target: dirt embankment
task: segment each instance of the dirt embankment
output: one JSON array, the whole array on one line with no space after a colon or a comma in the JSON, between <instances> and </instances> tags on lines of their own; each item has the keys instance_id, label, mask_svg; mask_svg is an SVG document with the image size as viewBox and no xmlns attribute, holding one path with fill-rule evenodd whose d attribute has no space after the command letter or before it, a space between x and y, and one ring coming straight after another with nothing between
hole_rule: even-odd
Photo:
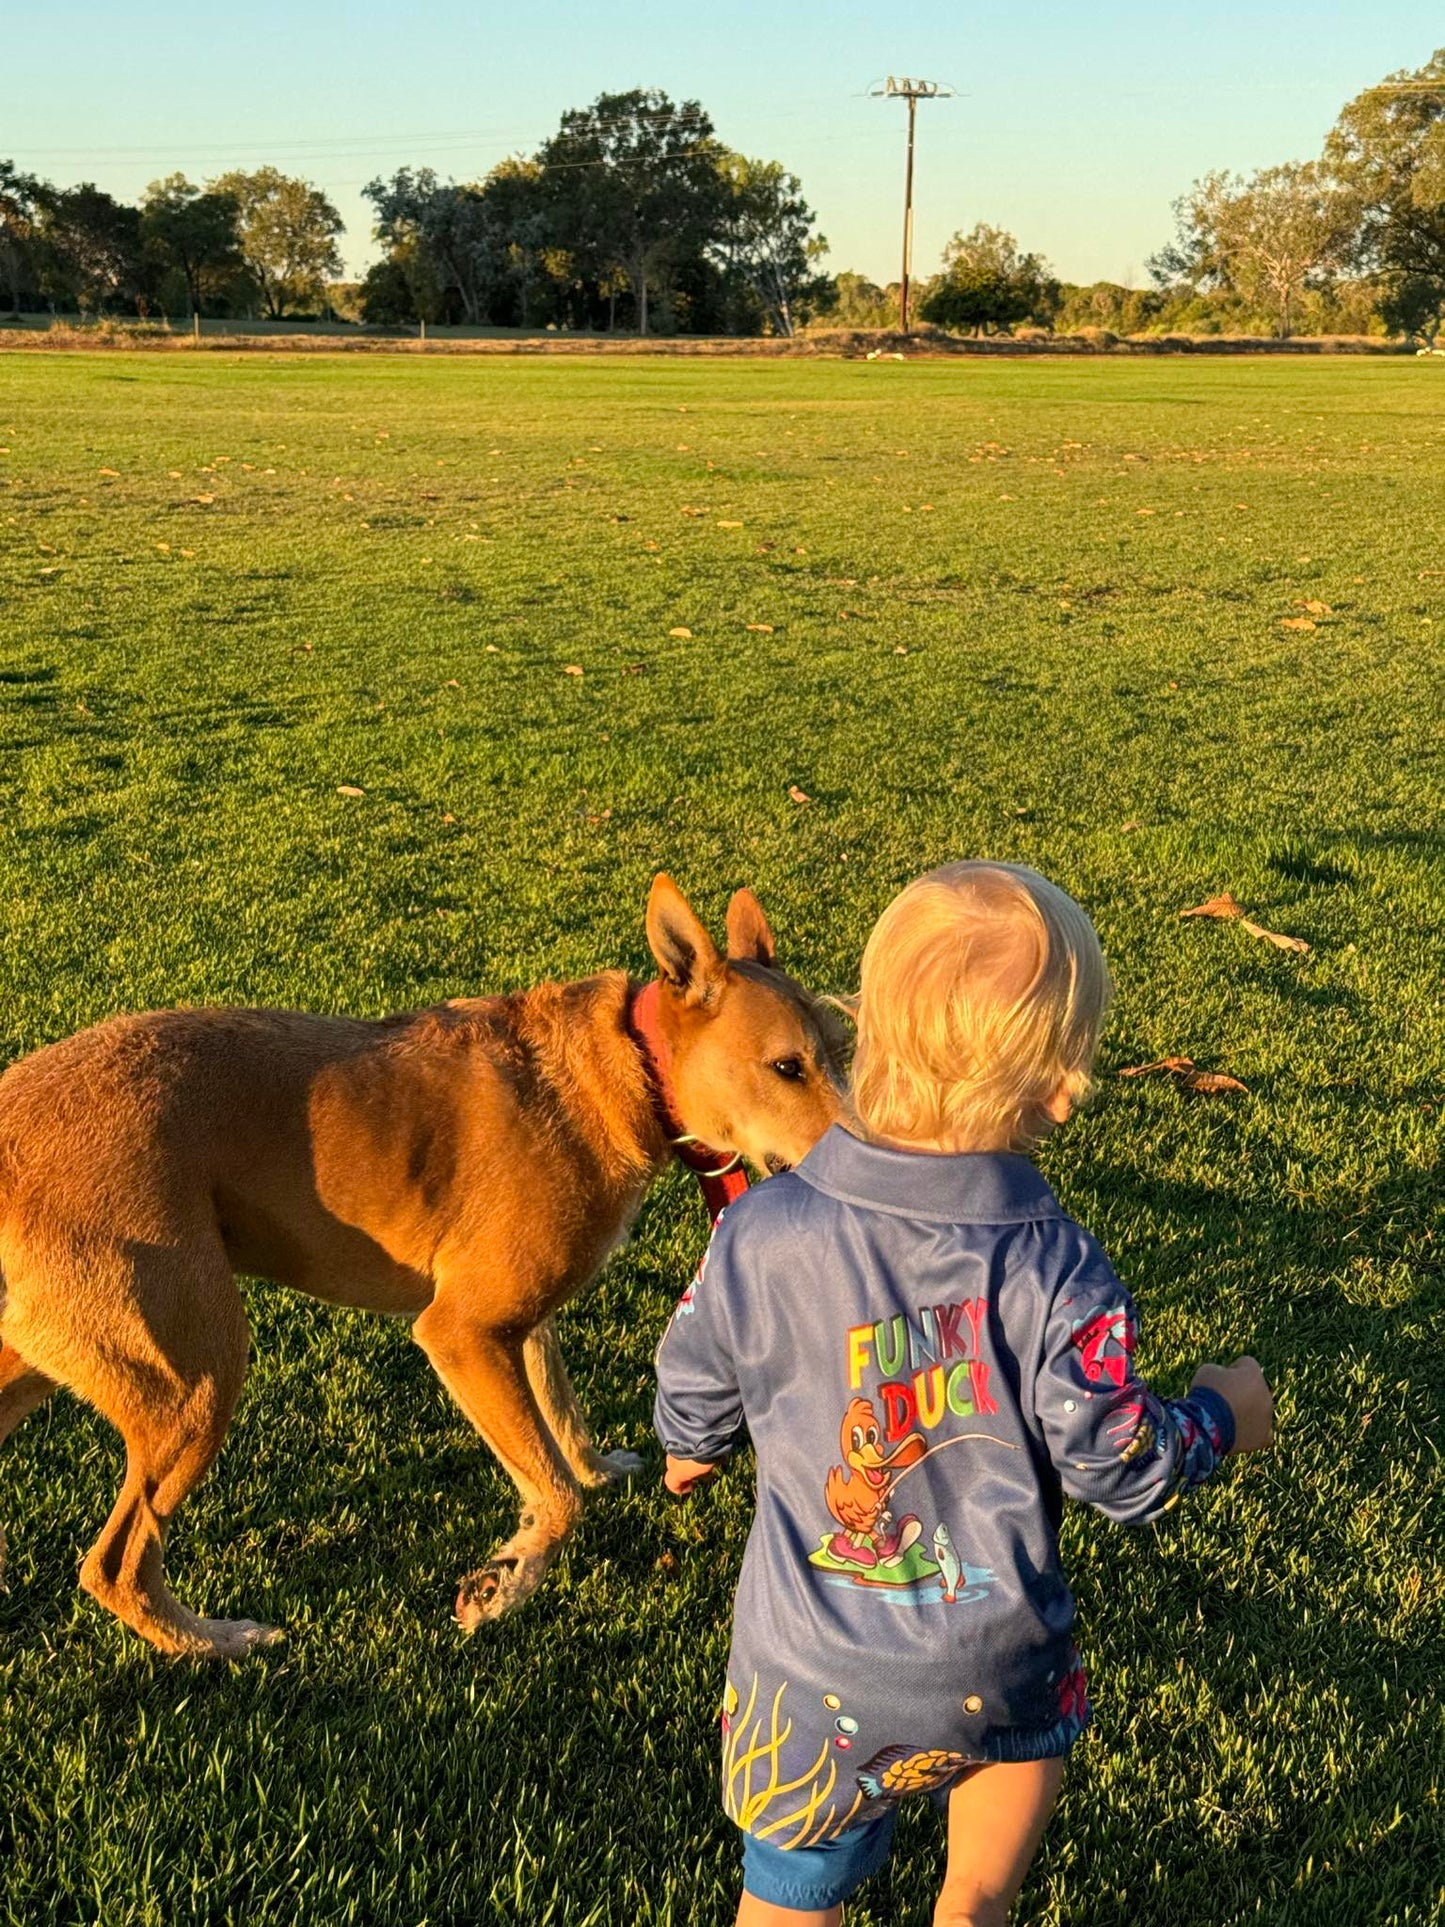
<instances>
[{"instance_id":1,"label":"dirt embankment","mask_svg":"<svg viewBox=\"0 0 1445 1927\"><path fill-rule=\"evenodd\" d=\"M189 324L113 321L81 325L39 317L0 318L0 350L240 353L263 352L351 352L388 354L629 356L909 360L965 356L1008 357L1066 356L1403 354L1411 352L1406 342L1366 336L1271 338L1185 335L1118 337L1099 329L1073 335L959 337L928 329L906 336L896 332L845 329L815 330L790 338L668 337L488 329L383 330L326 322L206 321L195 334Z\"/></svg>"}]
</instances>

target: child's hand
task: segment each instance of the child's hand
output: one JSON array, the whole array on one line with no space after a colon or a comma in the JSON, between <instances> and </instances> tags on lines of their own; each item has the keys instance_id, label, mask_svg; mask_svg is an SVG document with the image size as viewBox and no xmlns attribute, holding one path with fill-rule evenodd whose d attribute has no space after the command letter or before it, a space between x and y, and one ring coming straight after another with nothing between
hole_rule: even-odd
<instances>
[{"instance_id":1,"label":"child's hand","mask_svg":"<svg viewBox=\"0 0 1445 1927\"><path fill-rule=\"evenodd\" d=\"M1230 1367L1202 1364L1195 1373L1191 1388L1201 1386L1217 1392L1229 1404L1235 1419L1235 1441L1232 1449L1235 1453L1266 1449L1273 1441L1273 1397L1262 1370L1255 1358L1244 1356Z\"/></svg>"},{"instance_id":2,"label":"child's hand","mask_svg":"<svg viewBox=\"0 0 1445 1927\"><path fill-rule=\"evenodd\" d=\"M696 1486L716 1474L717 1464L673 1457L670 1453L666 1458L665 1483L666 1489L675 1496L686 1497L692 1493Z\"/></svg>"}]
</instances>

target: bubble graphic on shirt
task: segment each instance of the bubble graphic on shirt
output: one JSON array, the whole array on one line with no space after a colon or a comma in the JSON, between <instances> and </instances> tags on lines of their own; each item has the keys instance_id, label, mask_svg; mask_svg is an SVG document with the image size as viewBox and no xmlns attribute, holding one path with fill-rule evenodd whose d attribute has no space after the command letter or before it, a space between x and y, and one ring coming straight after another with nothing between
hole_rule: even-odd
<instances>
[{"instance_id":1,"label":"bubble graphic on shirt","mask_svg":"<svg viewBox=\"0 0 1445 1927\"><path fill-rule=\"evenodd\" d=\"M849 1750L852 1745L852 1741L848 1736L840 1735L834 1740L835 1747L841 1750Z\"/></svg>"},{"instance_id":2,"label":"bubble graphic on shirt","mask_svg":"<svg viewBox=\"0 0 1445 1927\"><path fill-rule=\"evenodd\" d=\"M841 1707L841 1699L836 1693L828 1693L823 1696L822 1702L825 1708L836 1713Z\"/></svg>"},{"instance_id":3,"label":"bubble graphic on shirt","mask_svg":"<svg viewBox=\"0 0 1445 1927\"><path fill-rule=\"evenodd\" d=\"M835 1722L836 1729L841 1734L851 1739L860 1730L857 1720L845 1715L839 1717Z\"/></svg>"}]
</instances>

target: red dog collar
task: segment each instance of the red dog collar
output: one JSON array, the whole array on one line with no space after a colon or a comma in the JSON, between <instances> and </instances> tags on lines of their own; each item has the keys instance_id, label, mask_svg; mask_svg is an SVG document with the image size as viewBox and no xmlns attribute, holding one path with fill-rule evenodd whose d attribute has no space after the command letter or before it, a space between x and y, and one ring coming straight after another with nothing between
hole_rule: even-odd
<instances>
[{"instance_id":1,"label":"red dog collar","mask_svg":"<svg viewBox=\"0 0 1445 1927\"><path fill-rule=\"evenodd\" d=\"M695 1174L714 1226L723 1210L746 1190L750 1183L739 1153L731 1156L708 1148L689 1134L676 1109L670 1050L659 1021L660 981L655 979L631 997L627 1015L628 1030L641 1051L652 1088L654 1108L660 1128L676 1156Z\"/></svg>"}]
</instances>

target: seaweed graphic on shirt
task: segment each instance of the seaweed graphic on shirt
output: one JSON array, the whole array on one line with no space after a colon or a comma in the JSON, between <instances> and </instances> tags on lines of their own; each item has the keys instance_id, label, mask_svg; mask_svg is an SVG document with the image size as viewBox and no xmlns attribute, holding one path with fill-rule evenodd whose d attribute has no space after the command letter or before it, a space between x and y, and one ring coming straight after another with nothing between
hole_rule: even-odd
<instances>
[{"instance_id":1,"label":"seaweed graphic on shirt","mask_svg":"<svg viewBox=\"0 0 1445 1927\"><path fill-rule=\"evenodd\" d=\"M755 1672L745 1705L738 1714L736 1690L729 1686L724 1716L723 1776L725 1809L738 1826L760 1839L773 1838L779 1847L789 1849L813 1845L842 1831L853 1819L866 1798L860 1787L840 1813L838 1801L846 1799L846 1788L840 1789L838 1769L826 1737L810 1765L794 1777L783 1779L782 1754L793 1731L793 1721L781 1710L788 1687L786 1680L776 1689L766 1721L758 1709L759 1679Z\"/></svg>"}]
</instances>

